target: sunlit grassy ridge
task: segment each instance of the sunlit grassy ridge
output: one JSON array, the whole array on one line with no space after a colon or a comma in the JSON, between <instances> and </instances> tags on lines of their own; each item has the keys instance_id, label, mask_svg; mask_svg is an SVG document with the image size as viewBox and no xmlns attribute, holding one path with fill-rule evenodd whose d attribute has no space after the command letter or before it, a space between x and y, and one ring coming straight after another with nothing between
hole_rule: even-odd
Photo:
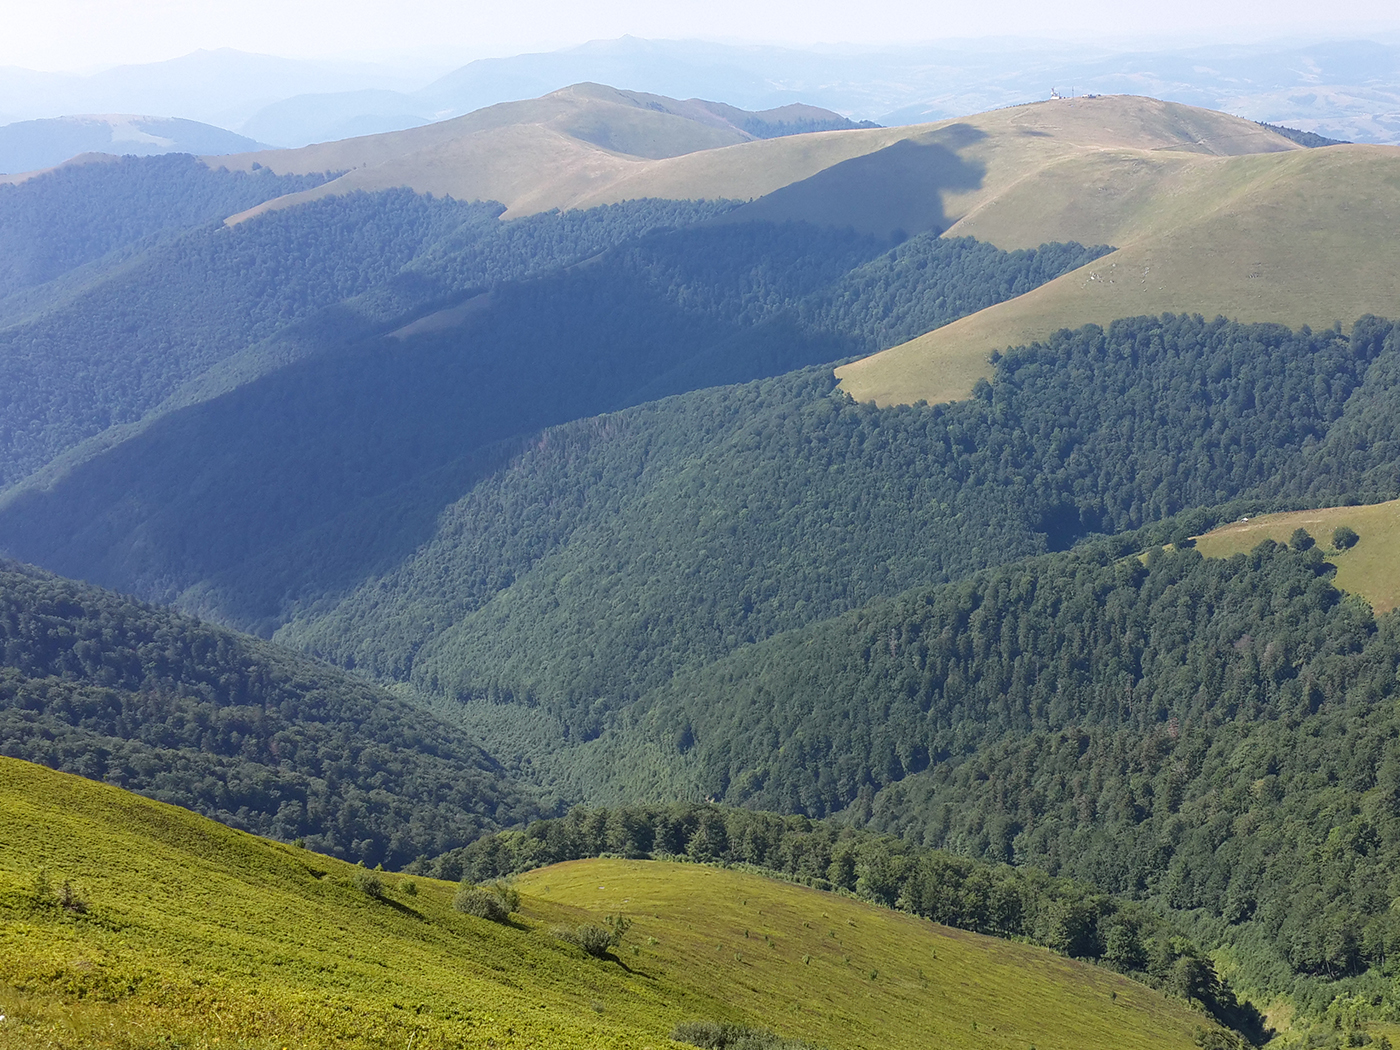
<instances>
[{"instance_id":1,"label":"sunlit grassy ridge","mask_svg":"<svg viewBox=\"0 0 1400 1050\"><path fill-rule=\"evenodd\" d=\"M332 194L406 186L420 193L502 201L510 218L555 208L583 208L641 198L750 200L792 188L754 211L753 218L854 224L884 235L899 226L915 234L910 217L932 207L945 216L939 227L976 214L1041 171L1073 159L1119 149L1166 159L1175 171L1202 157L1301 150L1299 146L1251 122L1210 110L1126 95L1086 102L1039 103L924 125L825 132L745 142L741 135L648 107L645 97L584 83L536 99L493 106L462 117L413 129L304 147L209 159L209 163L245 171L256 163L279 173L341 171L347 174L320 188L259 206L238 218ZM850 172L855 163L856 192L826 192ZM951 164L958 178L937 171L930 201L929 167Z\"/></svg>"},{"instance_id":2,"label":"sunlit grassy ridge","mask_svg":"<svg viewBox=\"0 0 1400 1050\"><path fill-rule=\"evenodd\" d=\"M1088 155L1045 168L953 226L950 234L970 234L1007 248L1050 233L1119 246L1119 250L1024 295L837 370L845 389L858 399L886 404L965 397L977 378L990 374L990 352L1043 339L1062 328L1170 312L1322 328L1337 322L1348 325L1365 313L1386 314L1400 297L1400 247L1388 231L1400 211L1400 149L1374 146L1340 146L1323 149L1237 157L1178 157L1140 151Z\"/></svg>"},{"instance_id":3,"label":"sunlit grassy ridge","mask_svg":"<svg viewBox=\"0 0 1400 1050\"><path fill-rule=\"evenodd\" d=\"M578 208L639 198L752 200L725 220L807 221L888 237L931 230L981 239L1007 250L1056 241L1117 245L1119 252L1025 295L838 370L851 396L885 405L961 398L989 371L989 353L1044 338L1061 328L1169 312L1322 327L1367 313L1388 314L1400 290L1400 247L1386 234L1400 210L1400 149L1348 145L1310 151L1248 120L1135 95L1044 102L913 127L838 131L727 145L720 137L677 116L642 111L611 89L582 84L539 100L486 110L439 125L256 157L279 172L352 168L349 175L308 192L312 196L404 185L423 192L503 201L508 218L554 208ZM310 197L300 193L256 208L284 207ZM220 163L251 164L254 154Z\"/></svg>"},{"instance_id":4,"label":"sunlit grassy ridge","mask_svg":"<svg viewBox=\"0 0 1400 1050\"><path fill-rule=\"evenodd\" d=\"M1367 600L1379 614L1400 606L1400 500L1365 506L1344 506L1263 515L1220 527L1198 538L1196 547L1207 557L1225 557L1248 551L1266 539L1286 544L1296 529L1303 528L1316 540L1326 559L1337 567L1336 586ZM1349 526L1361 537L1354 547L1344 550L1334 549L1332 541L1333 532L1340 526Z\"/></svg>"},{"instance_id":5,"label":"sunlit grassy ridge","mask_svg":"<svg viewBox=\"0 0 1400 1050\"><path fill-rule=\"evenodd\" d=\"M898 913L743 873L679 864L590 860L535 872L522 880L523 914L508 927L461 915L451 909L452 884L386 875L383 900L355 888L355 868L297 848L272 843L116 789L11 760L0 760L0 809L6 841L0 862L0 1047L345 1047L661 1047L679 1020L706 1019L764 1026L831 1047L1189 1047L1202 1017L1138 984L1034 948L946 930ZM551 928L617 912L635 920L618 958L594 959L552 937ZM60 905L64 882L86 903L84 913ZM53 887L44 895L35 889L41 868Z\"/></svg>"}]
</instances>

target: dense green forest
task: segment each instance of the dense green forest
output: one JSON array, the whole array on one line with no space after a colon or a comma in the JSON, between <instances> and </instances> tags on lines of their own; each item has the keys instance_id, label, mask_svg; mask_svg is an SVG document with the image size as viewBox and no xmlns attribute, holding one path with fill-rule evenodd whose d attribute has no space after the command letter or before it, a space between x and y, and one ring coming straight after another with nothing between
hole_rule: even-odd
<instances>
[{"instance_id":1,"label":"dense green forest","mask_svg":"<svg viewBox=\"0 0 1400 1050\"><path fill-rule=\"evenodd\" d=\"M1337 502L1356 492L1375 499L1394 495L1394 438L1368 445L1357 436L1394 426L1393 368L1400 350L1388 324L1364 320L1351 337L1169 316L1071 332L1001 358L994 381L967 402L881 410L833 393L829 372L812 372L687 396L553 429L441 515L432 539L398 569L366 585L329 612L294 623L279 636L342 664L410 682L428 696L541 704L571 737L595 736L615 709L680 673L757 640L919 585L1072 543L1086 534L1123 532L1188 510L1245 499L1264 507L1286 499Z\"/></svg>"},{"instance_id":2,"label":"dense green forest","mask_svg":"<svg viewBox=\"0 0 1400 1050\"><path fill-rule=\"evenodd\" d=\"M1400 944L1400 927L1391 911L1400 847L1396 800L1400 785L1400 616L1374 617L1366 604L1336 592L1318 548L1295 550L1266 541L1250 554L1211 561L1188 549L1136 553L1138 537L1128 536L980 573L962 582L920 591L754 646L650 695L612 732L575 756L574 775L589 797L680 794L817 817L844 808L848 818L911 840L988 861L1036 866L1116 893L1214 917L1205 927L1214 941L1232 945L1251 987L1271 993L1320 994L1339 978L1391 973Z\"/></svg>"},{"instance_id":3,"label":"dense green forest","mask_svg":"<svg viewBox=\"0 0 1400 1050\"><path fill-rule=\"evenodd\" d=\"M265 168L251 174L210 167L191 155L169 154L149 157L126 157L61 167L15 184L0 184L0 301L24 288L46 283L73 269L159 235L224 218L276 197L321 185L330 174L277 176Z\"/></svg>"},{"instance_id":4,"label":"dense green forest","mask_svg":"<svg viewBox=\"0 0 1400 1050\"><path fill-rule=\"evenodd\" d=\"M831 822L704 804L675 803L663 806L576 807L563 817L536 821L523 829L496 833L409 869L436 878L481 882L560 862L609 855L637 858L681 858L696 862L746 865L825 890L844 891L881 906L901 909L942 924L998 937L1023 939L1077 958L1091 959L1198 1004L1218 1020L1256 1040L1263 1034L1262 1017L1248 1005L1241 1005L1206 955L1177 926L1149 907L1107 895L1088 884L1048 876L1043 870L991 863L915 846L893 837Z\"/></svg>"},{"instance_id":5,"label":"dense green forest","mask_svg":"<svg viewBox=\"0 0 1400 1050\"><path fill-rule=\"evenodd\" d=\"M1021 292L1103 252L1068 244L1006 254L976 241L915 238L892 252L874 238L803 224L745 224L645 233L651 226L678 226L728 206L647 201L500 224L491 208L392 195L323 202L330 216L354 217L358 207L409 229L384 209L394 200L424 228L404 253L419 252L390 281L278 331L263 345L264 374L171 410L40 488L12 493L0 513L0 531L13 555L266 633L309 606L325 605L372 575L388 570L431 535L437 514L543 427L646 401L661 391L749 379L867 352ZM445 329L365 339L423 311L425 301L449 311ZM236 346L232 322L218 329L222 347ZM436 240L435 225L462 224ZM525 266L553 268L531 279ZM583 255L585 265L557 265Z\"/></svg>"},{"instance_id":6,"label":"dense green forest","mask_svg":"<svg viewBox=\"0 0 1400 1050\"><path fill-rule=\"evenodd\" d=\"M0 753L112 783L202 813L225 823L348 859L399 866L550 811L533 793L512 783L493 760L457 729L377 687L298 654L161 609L5 561L0 564Z\"/></svg>"},{"instance_id":7,"label":"dense green forest","mask_svg":"<svg viewBox=\"0 0 1400 1050\"><path fill-rule=\"evenodd\" d=\"M232 227L211 221L156 245L38 315L0 331L0 486L13 484L74 445L113 426L136 421L181 387L243 350L281 336L270 367L302 354L335 349L384 331L440 301L585 258L655 227L690 223L729 207L723 204L641 201L562 216L554 213L505 224L498 203L459 203L396 190L332 197L257 217Z\"/></svg>"}]
</instances>

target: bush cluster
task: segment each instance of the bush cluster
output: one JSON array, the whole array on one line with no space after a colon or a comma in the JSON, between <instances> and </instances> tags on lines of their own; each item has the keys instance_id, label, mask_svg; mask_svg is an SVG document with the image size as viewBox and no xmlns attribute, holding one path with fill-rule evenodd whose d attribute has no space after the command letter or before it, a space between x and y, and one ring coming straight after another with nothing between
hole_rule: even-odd
<instances>
[{"instance_id":1,"label":"bush cluster","mask_svg":"<svg viewBox=\"0 0 1400 1050\"><path fill-rule=\"evenodd\" d=\"M511 885L500 880L479 886L463 878L454 897L453 908L459 912L499 923L509 922L509 916L519 908L519 893Z\"/></svg>"},{"instance_id":2,"label":"bush cluster","mask_svg":"<svg viewBox=\"0 0 1400 1050\"><path fill-rule=\"evenodd\" d=\"M587 923L570 926L556 926L552 932L556 938L579 947L590 955L601 958L620 945L625 935L632 925L632 920L620 915L611 915L604 919L603 924Z\"/></svg>"},{"instance_id":3,"label":"bush cluster","mask_svg":"<svg viewBox=\"0 0 1400 1050\"><path fill-rule=\"evenodd\" d=\"M698 1047L702 1050L819 1050L815 1045L801 1040L786 1039L769 1030L735 1024L706 1021L688 1021L676 1025L670 1036L672 1040Z\"/></svg>"}]
</instances>

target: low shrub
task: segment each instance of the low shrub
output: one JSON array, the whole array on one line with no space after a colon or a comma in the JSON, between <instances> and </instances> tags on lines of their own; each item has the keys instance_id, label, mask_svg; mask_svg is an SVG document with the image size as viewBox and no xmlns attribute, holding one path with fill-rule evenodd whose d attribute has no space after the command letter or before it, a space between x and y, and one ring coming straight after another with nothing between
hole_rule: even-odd
<instances>
[{"instance_id":1,"label":"low shrub","mask_svg":"<svg viewBox=\"0 0 1400 1050\"><path fill-rule=\"evenodd\" d=\"M610 950L620 945L623 938L632 925L632 920L622 915L613 915L605 918L603 924L587 923L571 926L559 926L554 928L552 932L557 939L573 944L589 954L600 958L606 956Z\"/></svg>"},{"instance_id":2,"label":"low shrub","mask_svg":"<svg viewBox=\"0 0 1400 1050\"><path fill-rule=\"evenodd\" d=\"M800 1040L788 1040L766 1029L723 1023L704 1021L691 1021L679 1024L672 1030L671 1039L707 1050L819 1050L814 1045Z\"/></svg>"},{"instance_id":3,"label":"low shrub","mask_svg":"<svg viewBox=\"0 0 1400 1050\"><path fill-rule=\"evenodd\" d=\"M573 926L556 927L553 931L554 936L558 939L575 945L589 954L600 958L606 955L614 945L613 932L606 927L590 923L586 923Z\"/></svg>"},{"instance_id":4,"label":"low shrub","mask_svg":"<svg viewBox=\"0 0 1400 1050\"><path fill-rule=\"evenodd\" d=\"M460 885L453 902L454 910L477 917L500 923L507 922L511 913L519 908L519 893L507 883L499 881L479 887L464 879Z\"/></svg>"},{"instance_id":5,"label":"low shrub","mask_svg":"<svg viewBox=\"0 0 1400 1050\"><path fill-rule=\"evenodd\" d=\"M58 891L57 900L58 904L64 909L75 914L83 914L87 912L88 906L86 901L66 878Z\"/></svg>"},{"instance_id":6,"label":"low shrub","mask_svg":"<svg viewBox=\"0 0 1400 1050\"><path fill-rule=\"evenodd\" d=\"M353 878L353 885L366 895L374 899L381 899L384 894L384 883L378 872L359 867L355 872Z\"/></svg>"}]
</instances>

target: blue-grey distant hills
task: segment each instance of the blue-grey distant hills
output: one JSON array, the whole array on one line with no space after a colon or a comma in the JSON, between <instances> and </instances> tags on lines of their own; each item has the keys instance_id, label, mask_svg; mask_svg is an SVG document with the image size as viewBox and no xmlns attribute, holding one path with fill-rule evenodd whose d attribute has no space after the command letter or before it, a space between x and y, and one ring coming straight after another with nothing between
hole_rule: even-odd
<instances>
[{"instance_id":1,"label":"blue-grey distant hills","mask_svg":"<svg viewBox=\"0 0 1400 1050\"><path fill-rule=\"evenodd\" d=\"M886 125L921 123L1046 98L1053 87L1063 93L1148 95L1354 142L1400 143L1400 47L1392 40L1349 40L1129 49L1030 40L946 41L880 49L816 50L623 37L550 52L477 60L456 68L297 60L223 49L200 51L165 62L119 67L86 77L0 67L0 122L75 113L163 113L221 126L274 146L291 147L413 128L504 102L535 98L579 82L603 83L673 98L721 99L748 110L765 110L800 102Z\"/></svg>"},{"instance_id":2,"label":"blue-grey distant hills","mask_svg":"<svg viewBox=\"0 0 1400 1050\"><path fill-rule=\"evenodd\" d=\"M0 172L14 174L49 168L84 153L145 156L177 152L208 156L236 153L260 148L257 141L224 129L188 119L133 115L108 114L71 116L18 122L0 126Z\"/></svg>"},{"instance_id":3,"label":"blue-grey distant hills","mask_svg":"<svg viewBox=\"0 0 1400 1050\"><path fill-rule=\"evenodd\" d=\"M1061 43L965 41L861 51L831 52L625 37L552 52L473 61L414 91L387 89L307 93L272 103L238 126L243 133L283 147L364 134L398 130L460 115L504 101L533 98L579 82L604 83L675 98L722 98L745 109L764 110L801 102L886 125L915 124L1047 98L1050 92L1147 95L1351 141L1382 143L1400 142L1400 47L1370 40L1322 41L1305 45L1225 45L1175 49L1123 50Z\"/></svg>"}]
</instances>

